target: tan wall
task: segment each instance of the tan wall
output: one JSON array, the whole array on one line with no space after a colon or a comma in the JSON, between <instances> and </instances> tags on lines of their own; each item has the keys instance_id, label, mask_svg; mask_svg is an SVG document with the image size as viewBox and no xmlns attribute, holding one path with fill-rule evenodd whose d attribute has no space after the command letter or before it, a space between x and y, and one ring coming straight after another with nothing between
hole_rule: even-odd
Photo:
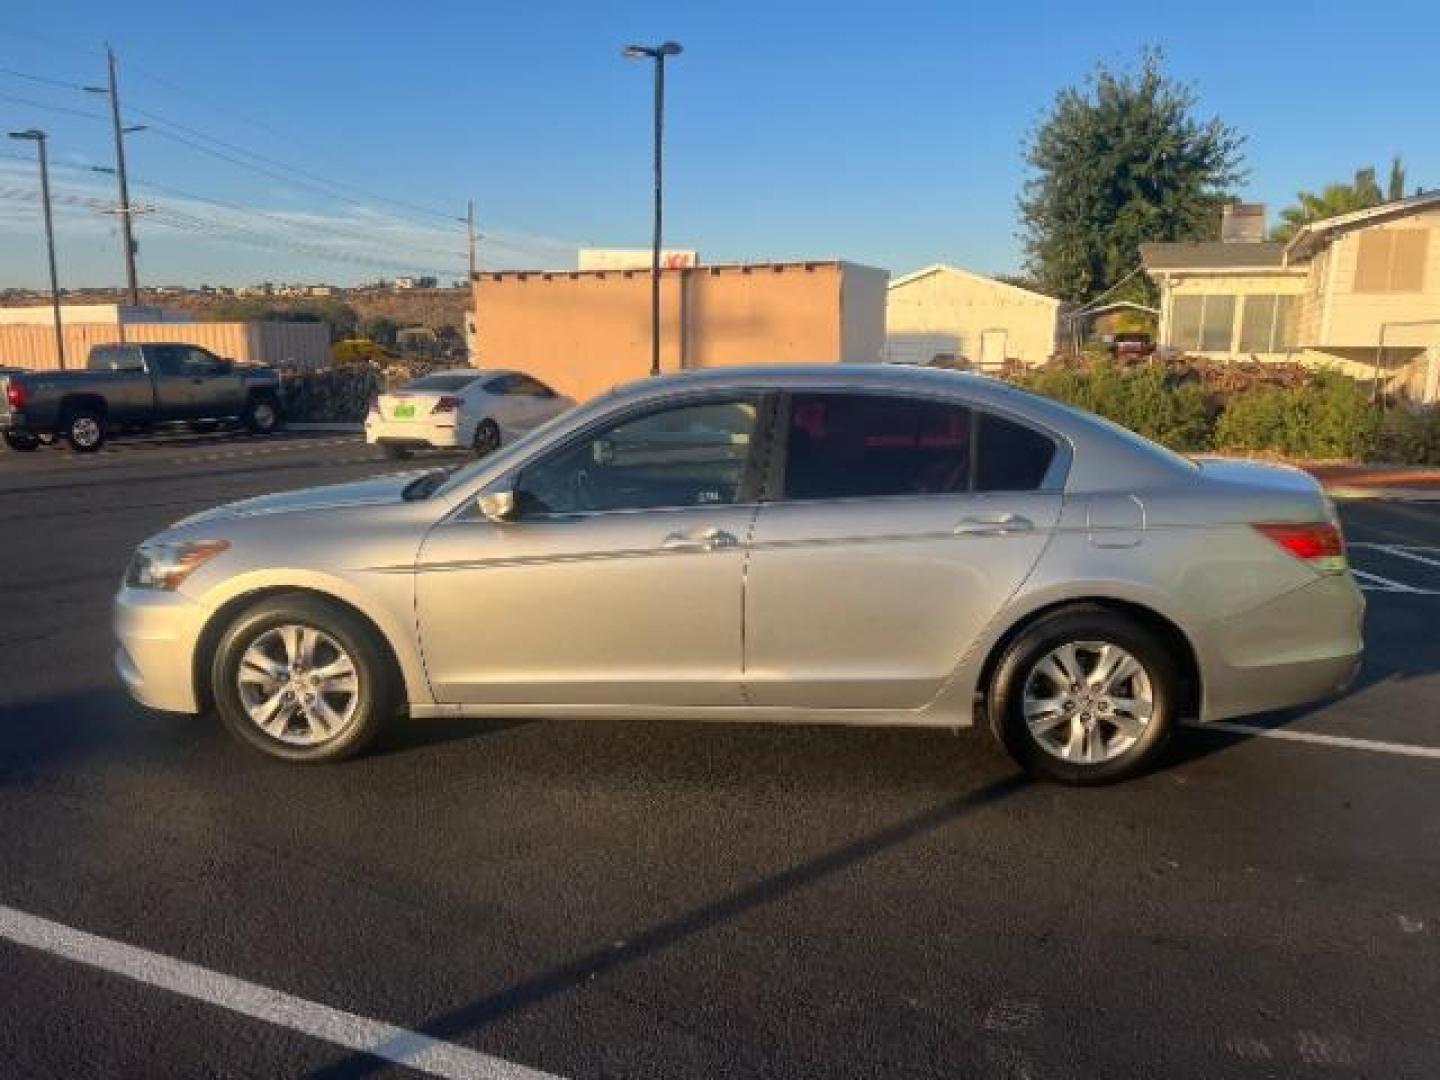
<instances>
[{"instance_id":1,"label":"tan wall","mask_svg":"<svg viewBox=\"0 0 1440 1080\"><path fill-rule=\"evenodd\" d=\"M1377 344L1381 323L1440 318L1440 208L1361 229L1354 229L1340 236L1326 248L1326 256L1334 261L1333 271L1320 257L1312 261L1313 289L1324 289L1324 274L1331 274L1327 309L1323 301L1304 344L1320 347L1351 347ZM1417 292L1354 292L1354 284L1360 236L1365 232L1423 228L1429 232L1422 290Z\"/></svg>"},{"instance_id":2,"label":"tan wall","mask_svg":"<svg viewBox=\"0 0 1440 1080\"><path fill-rule=\"evenodd\" d=\"M847 355L847 348L861 350L878 340L884 320L883 297L870 278L885 272L841 263L790 263L747 266L708 266L663 272L661 296L661 367L664 372L762 362L830 362L866 358ZM472 364L523 370L581 401L650 372L650 279L647 271L581 272L479 273L474 282L478 347ZM851 277L861 284L846 292Z\"/></svg>"},{"instance_id":3,"label":"tan wall","mask_svg":"<svg viewBox=\"0 0 1440 1080\"><path fill-rule=\"evenodd\" d=\"M885 331L897 354L907 341L939 340L939 335L946 335L973 364L980 360L981 334L988 330L1006 331L1006 355L1032 366L1046 361L1054 351L1059 301L977 275L942 270L889 288Z\"/></svg>"},{"instance_id":4,"label":"tan wall","mask_svg":"<svg viewBox=\"0 0 1440 1080\"><path fill-rule=\"evenodd\" d=\"M149 323L64 325L67 368L83 368L91 346L119 342L182 342L199 345L221 356L243 362L305 367L321 366L329 360L329 330L323 323L219 322L215 323ZM58 366L53 331L49 325L0 325L0 364L50 370Z\"/></svg>"}]
</instances>

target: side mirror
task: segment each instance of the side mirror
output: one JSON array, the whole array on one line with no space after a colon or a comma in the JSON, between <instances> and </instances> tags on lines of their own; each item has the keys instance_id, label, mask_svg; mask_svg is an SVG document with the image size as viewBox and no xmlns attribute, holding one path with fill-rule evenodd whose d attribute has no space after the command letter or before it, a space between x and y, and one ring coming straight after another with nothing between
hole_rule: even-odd
<instances>
[{"instance_id":1,"label":"side mirror","mask_svg":"<svg viewBox=\"0 0 1440 1080\"><path fill-rule=\"evenodd\" d=\"M486 520L497 523L513 520L517 510L517 500L514 490L506 488L496 490L484 491L477 496L476 503L480 513Z\"/></svg>"}]
</instances>

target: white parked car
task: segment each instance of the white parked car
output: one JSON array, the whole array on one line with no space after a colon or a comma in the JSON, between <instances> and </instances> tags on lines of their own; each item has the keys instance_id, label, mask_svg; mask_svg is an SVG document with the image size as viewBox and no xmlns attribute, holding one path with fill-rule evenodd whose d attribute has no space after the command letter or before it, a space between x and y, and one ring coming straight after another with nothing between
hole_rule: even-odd
<instances>
[{"instance_id":1,"label":"white parked car","mask_svg":"<svg viewBox=\"0 0 1440 1080\"><path fill-rule=\"evenodd\" d=\"M575 402L528 375L514 371L465 368L433 372L372 400L365 424L367 443L380 446L391 458L406 458L415 448L468 448L482 456L574 406Z\"/></svg>"}]
</instances>

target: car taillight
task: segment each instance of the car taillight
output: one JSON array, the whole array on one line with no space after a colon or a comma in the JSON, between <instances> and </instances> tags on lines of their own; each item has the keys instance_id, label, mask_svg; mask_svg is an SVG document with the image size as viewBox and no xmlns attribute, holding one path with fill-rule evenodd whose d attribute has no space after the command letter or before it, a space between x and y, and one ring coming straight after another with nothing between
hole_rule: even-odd
<instances>
[{"instance_id":1,"label":"car taillight","mask_svg":"<svg viewBox=\"0 0 1440 1080\"><path fill-rule=\"evenodd\" d=\"M459 409L462 403L461 398L447 395L439 398L434 406L432 410L432 414L455 412Z\"/></svg>"},{"instance_id":2,"label":"car taillight","mask_svg":"<svg viewBox=\"0 0 1440 1080\"><path fill-rule=\"evenodd\" d=\"M379 395L374 395L369 399L368 406L368 411L378 413L380 412Z\"/></svg>"},{"instance_id":3,"label":"car taillight","mask_svg":"<svg viewBox=\"0 0 1440 1080\"><path fill-rule=\"evenodd\" d=\"M23 385L12 380L7 382L6 389L6 400L11 411L19 411L24 408L26 401L26 393Z\"/></svg>"},{"instance_id":4,"label":"car taillight","mask_svg":"<svg viewBox=\"0 0 1440 1080\"><path fill-rule=\"evenodd\" d=\"M1313 523L1257 523L1253 527L1292 555L1322 572L1336 573L1344 571L1347 565L1343 538L1338 526L1329 522Z\"/></svg>"}]
</instances>

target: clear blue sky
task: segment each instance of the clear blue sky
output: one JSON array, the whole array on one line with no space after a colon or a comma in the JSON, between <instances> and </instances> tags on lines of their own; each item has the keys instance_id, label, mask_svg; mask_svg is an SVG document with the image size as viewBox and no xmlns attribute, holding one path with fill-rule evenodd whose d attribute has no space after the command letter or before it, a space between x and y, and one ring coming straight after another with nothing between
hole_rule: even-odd
<instances>
[{"instance_id":1,"label":"clear blue sky","mask_svg":"<svg viewBox=\"0 0 1440 1080\"><path fill-rule=\"evenodd\" d=\"M483 228L495 236L481 257L489 265L571 265L575 245L643 246L648 242L650 70L618 56L624 41L675 38L687 49L668 69L667 245L698 248L706 260L841 256L902 272L937 260L1001 272L1020 265L1015 201L1024 178L1020 142L1061 86L1081 80L1098 59L1128 65L1146 42L1162 46L1172 73L1196 85L1204 114L1218 114L1247 135L1248 195L1278 210L1298 187L1316 187L1403 152L1412 185L1440 186L1439 3L1251 4L1236 8L1155 3L1029 4L769 2L531 3L116 3L112 0L11 0L0 9L0 67L69 84L101 80L106 39L121 57L123 102L280 162L410 204L458 214L474 196ZM285 179L245 170L150 131L129 140L136 198L159 209L140 225L142 278L152 283L242 282L266 278L347 281L430 267L460 275L461 227L364 196L352 204ZM105 98L0 73L0 127L48 127L55 161L63 284L118 284L122 274L114 223L92 207L113 196L111 180L86 171L111 159L106 124L15 102L14 98L92 112L105 108ZM0 286L41 284L45 272L36 205L21 200L35 179L27 144L0 144ZM143 182L266 211L268 219L192 202ZM239 229L280 251L225 241L218 231ZM346 253L346 263L291 250L298 243Z\"/></svg>"}]
</instances>

